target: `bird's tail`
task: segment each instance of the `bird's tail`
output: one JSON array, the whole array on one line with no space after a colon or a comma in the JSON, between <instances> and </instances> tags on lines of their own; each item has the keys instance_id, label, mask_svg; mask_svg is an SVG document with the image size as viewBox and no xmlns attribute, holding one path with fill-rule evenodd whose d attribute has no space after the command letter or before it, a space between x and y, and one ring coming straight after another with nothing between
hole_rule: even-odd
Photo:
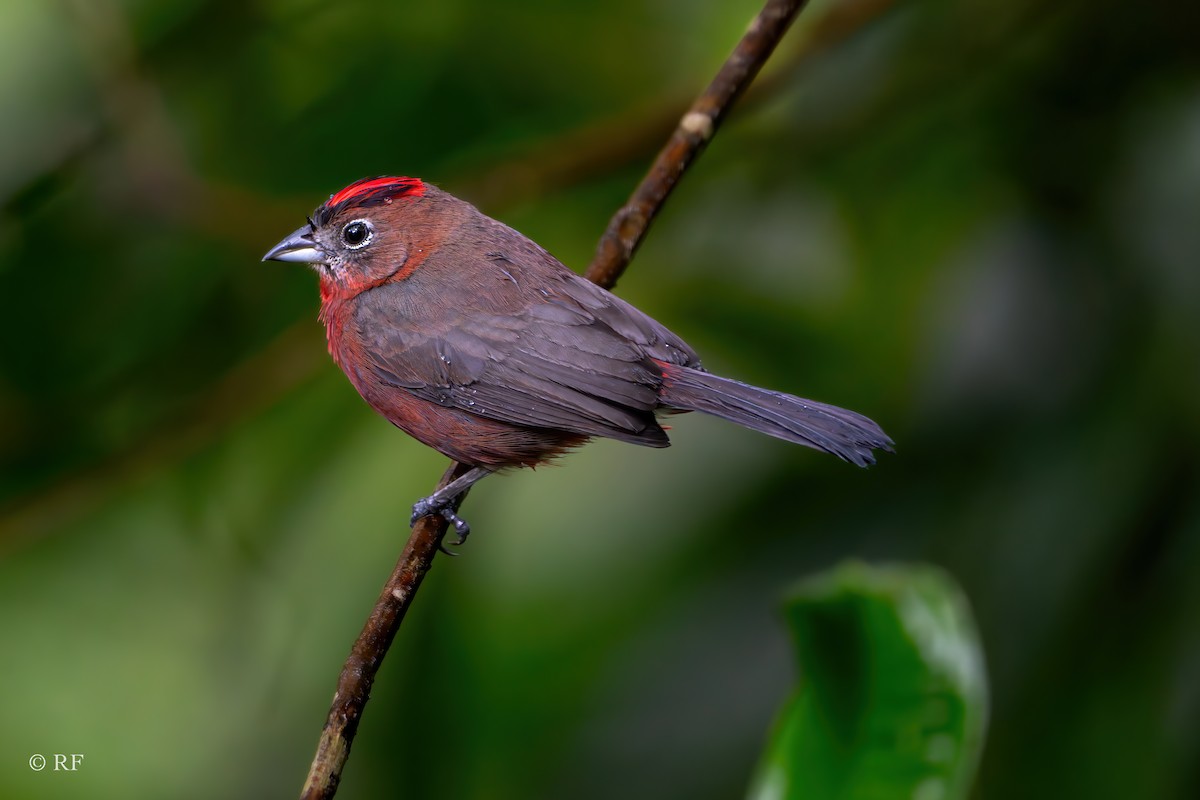
<instances>
[{"instance_id":1,"label":"bird's tail","mask_svg":"<svg viewBox=\"0 0 1200 800\"><path fill-rule=\"evenodd\" d=\"M865 467L876 462L872 450L876 448L891 452L893 442L874 421L852 411L753 386L687 367L658 362L663 369L663 384L659 394L662 405L675 409L697 411L713 415L778 438L828 452L856 465Z\"/></svg>"}]
</instances>

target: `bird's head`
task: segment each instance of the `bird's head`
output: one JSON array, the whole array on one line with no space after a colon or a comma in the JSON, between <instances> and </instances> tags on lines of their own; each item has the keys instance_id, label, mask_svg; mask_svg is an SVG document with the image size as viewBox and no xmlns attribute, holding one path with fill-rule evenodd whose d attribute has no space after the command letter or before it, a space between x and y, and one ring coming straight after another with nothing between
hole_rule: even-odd
<instances>
[{"instance_id":1,"label":"bird's head","mask_svg":"<svg viewBox=\"0 0 1200 800\"><path fill-rule=\"evenodd\" d=\"M426 215L416 212L416 205L428 199L437 191L417 178L399 177L379 177L360 180L334 194L316 210L306 224L295 231L266 253L262 260L309 263L317 270L321 278L322 293L326 295L352 295L385 282L418 260L414 245L413 226L404 221L415 221Z\"/></svg>"}]
</instances>

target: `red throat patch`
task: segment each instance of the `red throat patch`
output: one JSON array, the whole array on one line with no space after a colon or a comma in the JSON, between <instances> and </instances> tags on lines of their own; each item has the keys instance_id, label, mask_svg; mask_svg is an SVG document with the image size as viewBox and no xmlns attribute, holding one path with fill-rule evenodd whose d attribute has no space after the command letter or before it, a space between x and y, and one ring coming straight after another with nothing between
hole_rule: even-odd
<instances>
[{"instance_id":1,"label":"red throat patch","mask_svg":"<svg viewBox=\"0 0 1200 800\"><path fill-rule=\"evenodd\" d=\"M332 207L350 200L365 198L369 196L385 195L389 197L404 196L422 196L425 191L425 185L420 179L405 177L378 177L359 180L349 185L330 197L325 206Z\"/></svg>"}]
</instances>

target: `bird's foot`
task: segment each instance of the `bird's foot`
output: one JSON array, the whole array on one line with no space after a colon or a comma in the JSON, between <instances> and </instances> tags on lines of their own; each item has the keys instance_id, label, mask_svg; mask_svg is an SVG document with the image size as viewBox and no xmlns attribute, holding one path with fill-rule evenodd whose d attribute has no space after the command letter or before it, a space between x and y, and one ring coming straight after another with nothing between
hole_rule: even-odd
<instances>
[{"instance_id":1,"label":"bird's foot","mask_svg":"<svg viewBox=\"0 0 1200 800\"><path fill-rule=\"evenodd\" d=\"M458 538L454 545L459 546L465 542L470 532L470 526L457 513L464 494L473 484L490 474L490 470L480 467L473 467L433 493L414 504L410 524L415 525L418 520L427 516L439 515L454 527ZM440 542L439 549L449 555L456 555L446 550Z\"/></svg>"},{"instance_id":2,"label":"bird's foot","mask_svg":"<svg viewBox=\"0 0 1200 800\"><path fill-rule=\"evenodd\" d=\"M414 525L423 517L436 515L440 516L453 526L457 535L455 546L460 546L465 542L470 532L470 526L457 512L458 496L448 497L439 497L435 494L417 501L413 506L410 525ZM446 550L440 543L438 548L450 555L457 555Z\"/></svg>"}]
</instances>

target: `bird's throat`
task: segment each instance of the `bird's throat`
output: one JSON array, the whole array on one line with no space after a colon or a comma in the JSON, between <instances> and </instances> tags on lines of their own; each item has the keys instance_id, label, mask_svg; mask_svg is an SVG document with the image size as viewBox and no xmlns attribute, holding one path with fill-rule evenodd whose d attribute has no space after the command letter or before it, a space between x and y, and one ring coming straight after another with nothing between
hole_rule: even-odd
<instances>
[{"instance_id":1,"label":"bird's throat","mask_svg":"<svg viewBox=\"0 0 1200 800\"><path fill-rule=\"evenodd\" d=\"M339 291L337 286L328 281L323 277L320 283L321 306L318 317L326 329L328 351L335 362L342 368L341 349L346 307L346 297Z\"/></svg>"}]
</instances>

